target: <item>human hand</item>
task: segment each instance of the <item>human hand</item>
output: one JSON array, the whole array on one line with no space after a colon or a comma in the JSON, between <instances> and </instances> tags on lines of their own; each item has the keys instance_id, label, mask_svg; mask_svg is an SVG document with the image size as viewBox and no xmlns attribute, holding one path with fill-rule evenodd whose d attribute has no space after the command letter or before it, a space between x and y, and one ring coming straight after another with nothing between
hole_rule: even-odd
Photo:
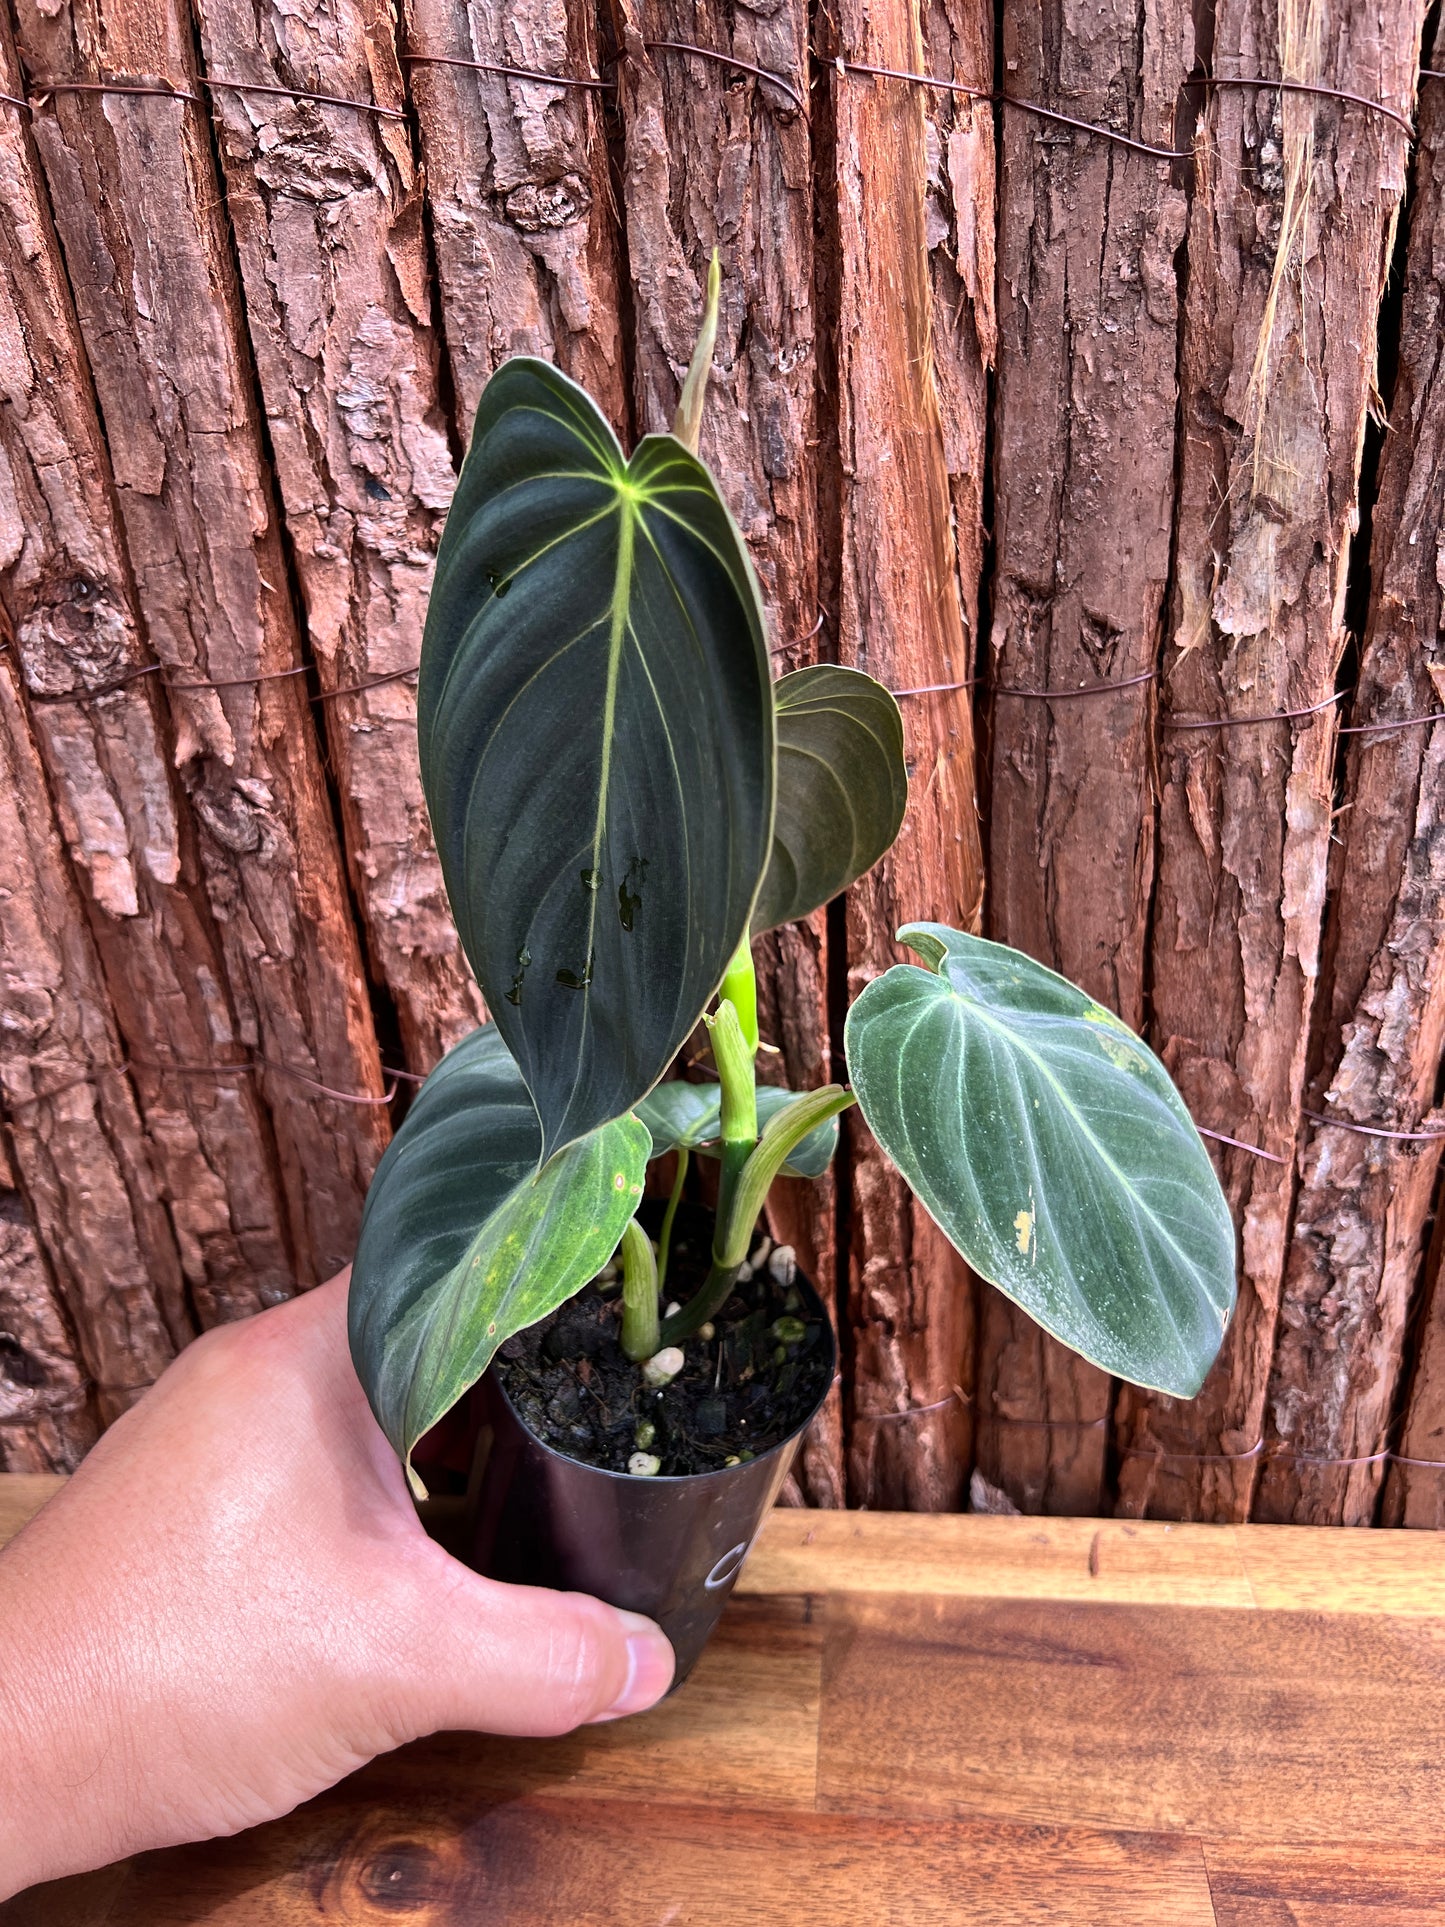
<instances>
[{"instance_id":1,"label":"human hand","mask_svg":"<svg viewBox=\"0 0 1445 1927\"><path fill-rule=\"evenodd\" d=\"M396 1459L369 1411L346 1350L345 1274L284 1306L201 1337L99 1442L74 1478L0 1557L0 1900L25 1886L158 1846L232 1833L283 1813L385 1750L444 1727L540 1736L641 1710L657 1701L672 1679L673 1650L653 1623L581 1595L498 1585L462 1567L422 1532Z\"/></svg>"}]
</instances>

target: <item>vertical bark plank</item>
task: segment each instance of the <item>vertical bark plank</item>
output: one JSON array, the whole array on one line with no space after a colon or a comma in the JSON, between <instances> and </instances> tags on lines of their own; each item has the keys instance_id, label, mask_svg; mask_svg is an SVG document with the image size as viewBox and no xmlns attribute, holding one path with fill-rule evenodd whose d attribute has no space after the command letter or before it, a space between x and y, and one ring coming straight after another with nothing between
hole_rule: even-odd
<instances>
[{"instance_id":1,"label":"vertical bark plank","mask_svg":"<svg viewBox=\"0 0 1445 1927\"><path fill-rule=\"evenodd\" d=\"M1345 846L1332 881L1331 941L1326 954L1322 1064L1311 1085L1310 1109L1370 1127L1407 1132L1442 1128L1445 1114L1433 1108L1445 1029L1445 725L1389 729L1388 724L1445 707L1445 545L1445 341L1445 97L1427 82L1422 89L1398 370L1371 529L1371 604L1350 723L1388 727L1349 738L1344 801L1337 828ZM1311 1121L1307 1128L1269 1400L1269 1436L1308 1458L1369 1457L1386 1442L1441 1151L1440 1142L1394 1140ZM1280 1455L1266 1462L1254 1508L1259 1518L1320 1524L1370 1524L1385 1464L1322 1468ZM1445 1456L1428 1444L1401 1448L1413 1457ZM1417 1471L1417 1485L1433 1477L1432 1499L1445 1490L1440 1475Z\"/></svg>"},{"instance_id":2,"label":"vertical bark plank","mask_svg":"<svg viewBox=\"0 0 1445 1927\"><path fill-rule=\"evenodd\" d=\"M1400 1457L1390 1465L1378 1523L1387 1527L1445 1530L1445 1267L1441 1267L1445 1247L1438 1219L1421 1292L1418 1349L1409 1392L1409 1402L1396 1449Z\"/></svg>"},{"instance_id":3,"label":"vertical bark plank","mask_svg":"<svg viewBox=\"0 0 1445 1927\"><path fill-rule=\"evenodd\" d=\"M169 767L158 693L150 677L122 680L149 661L136 624L104 448L68 291L22 120L9 113L0 120L0 553L0 605L11 627L30 698L30 720L68 850L86 899L110 996L127 1049L142 1067L223 1058L236 1035L217 935L207 905L182 795ZM204 1325L275 1302L292 1290L292 1269L270 1129L249 1077L214 1078L136 1067L133 1075L196 1314ZM4 23L0 21L0 90L16 92L21 76ZM119 684L109 696L76 701L84 690Z\"/></svg>"},{"instance_id":4,"label":"vertical bark plank","mask_svg":"<svg viewBox=\"0 0 1445 1927\"><path fill-rule=\"evenodd\" d=\"M602 93L435 65L415 64L409 74L421 134L449 367L463 434L468 434L482 388L497 363L511 353L529 353L554 361L589 390L618 429L626 425L628 404L621 331L621 287ZM536 0L523 7L500 0L402 0L408 53L437 54L570 76L598 76L597 17L585 0Z\"/></svg>"},{"instance_id":5,"label":"vertical bark plank","mask_svg":"<svg viewBox=\"0 0 1445 1927\"><path fill-rule=\"evenodd\" d=\"M75 1346L24 1198L20 1193L7 1147L0 1141L0 1473L38 1473L73 1470L96 1435L96 1421L85 1377L77 1362Z\"/></svg>"},{"instance_id":6,"label":"vertical bark plank","mask_svg":"<svg viewBox=\"0 0 1445 1927\"><path fill-rule=\"evenodd\" d=\"M1174 257L1184 236L1187 200L1168 163L1007 110L1003 113L993 609L990 662L992 697L989 933L1070 977L1136 1029L1144 1026L1145 954L1154 844L1153 687L1142 681L1109 693L1052 702L1007 694L1008 687L1062 690L1153 675L1158 659L1169 571L1174 489L1178 286ZM1102 1501L1110 1380L1049 1337L996 1291L982 1294L979 1365L980 1469L1026 1511L1094 1513ZM1003 68L1006 90L1164 148L1173 145L1174 104L1195 55L1191 12L1184 0L1038 5L1014 0L1004 9Z\"/></svg>"},{"instance_id":7,"label":"vertical bark plank","mask_svg":"<svg viewBox=\"0 0 1445 1927\"><path fill-rule=\"evenodd\" d=\"M1153 972L1155 1038L1199 1123L1289 1157L1298 1133L1325 897L1337 720L1330 704L1344 644L1343 607L1364 423L1374 367L1376 318L1409 153L1405 132L1369 110L1301 95L1223 87L1211 93L1202 121L1190 228L1177 571L1161 711L1162 783ZM1245 1516L1259 1465L1251 1453L1260 1441L1285 1263L1294 1167L1224 1150L1221 1170L1241 1228L1240 1302L1222 1358L1193 1404L1127 1391L1120 1399L1121 1505L1126 1512L1227 1519ZM1411 99L1421 8L1352 1L1331 11L1297 1L1225 0L1215 22L1212 62L1216 74L1278 72L1405 106ZM1250 722L1249 717L1326 706L1287 722ZM1220 1455L1202 1463L1168 1453Z\"/></svg>"},{"instance_id":8,"label":"vertical bark plank","mask_svg":"<svg viewBox=\"0 0 1445 1927\"><path fill-rule=\"evenodd\" d=\"M811 132L807 115L784 91L743 71L656 42L688 42L781 74L807 99L808 8L793 0L764 15L739 6L715 9L687 0L621 0L615 12L624 152L622 182L633 329L631 345L638 432L670 429L699 324L707 264L716 245L722 265L721 315L701 444L749 544L768 606L777 673L819 659L818 564L814 453L817 435ZM764 1037L777 1048L760 1059L760 1074L802 1090L830 1079L825 919L820 915L758 943ZM836 1181L832 1174L815 1184L784 1187L770 1206L778 1235L794 1245L828 1301L836 1268ZM812 1500L835 1506L844 1502L841 1394L835 1390L803 1445L803 1484Z\"/></svg>"},{"instance_id":9,"label":"vertical bark plank","mask_svg":"<svg viewBox=\"0 0 1445 1927\"><path fill-rule=\"evenodd\" d=\"M417 664L436 546L455 480L438 396L420 182L407 124L340 107L227 89L212 94L248 325L310 641L323 691L329 695ZM408 1062L424 1072L485 1013L457 940L427 819L417 760L414 687L402 679L325 702L325 728L340 796L347 852L374 971L394 1000ZM396 111L405 99L390 0L348 0L317 14L249 0L196 0L208 76L371 100Z\"/></svg>"},{"instance_id":10,"label":"vertical bark plank","mask_svg":"<svg viewBox=\"0 0 1445 1927\"><path fill-rule=\"evenodd\" d=\"M837 513L838 657L901 689L967 679L970 661L932 340L933 304L927 240L928 124L920 90L906 83L845 77L830 68L825 223L831 226L838 420L830 503ZM854 1353L849 1468L850 1499L872 1506L942 1509L958 1505L966 1483L969 1427L966 1410L952 1395L971 1371L972 1289L967 1270L855 1118L849 1119L852 1171L850 1279ZM894 930L907 919L928 918L976 928L982 893L970 704L962 690L905 701L907 744L913 778L908 816L895 852L848 897L847 922L849 997L898 957ZM924 56L918 15L905 0L865 8L860 0L845 0L836 17L837 51L859 60L918 71ZM934 1406L898 1423L882 1415Z\"/></svg>"},{"instance_id":11,"label":"vertical bark plank","mask_svg":"<svg viewBox=\"0 0 1445 1927\"><path fill-rule=\"evenodd\" d=\"M996 263L997 192L994 111L991 103L937 89L921 91L927 173L924 216L933 309L931 349L953 513L956 575L971 666L976 668L979 607L984 565L989 393L989 375L997 360ZM986 89L993 88L994 22L992 9L973 0L930 0L920 9L926 70L932 76Z\"/></svg>"},{"instance_id":12,"label":"vertical bark plank","mask_svg":"<svg viewBox=\"0 0 1445 1927\"><path fill-rule=\"evenodd\" d=\"M190 1335L181 1268L169 1220L158 1198L152 1152L137 1108L85 913L72 879L40 761L29 733L16 665L0 656L0 781L8 804L0 819L0 1091L16 1170L37 1221L46 1226L48 1250L103 1423L119 1415ZM28 1291L22 1308L30 1328L57 1342L54 1309Z\"/></svg>"},{"instance_id":13,"label":"vertical bark plank","mask_svg":"<svg viewBox=\"0 0 1445 1927\"><path fill-rule=\"evenodd\" d=\"M314 1085L365 1098L380 1096L380 1075L365 981L301 667L300 645L240 327L240 306L204 108L147 95L60 93L34 123L107 438L140 611L153 649L165 666L176 744L242 1041L270 1060L262 1079L278 1145L298 1272L304 1282L326 1275L350 1255L366 1184L388 1133L381 1107L324 1098ZM191 30L176 1L78 0L68 6L21 0L18 12L32 77L158 76L195 92ZM225 686L186 693L176 685L207 681Z\"/></svg>"}]
</instances>

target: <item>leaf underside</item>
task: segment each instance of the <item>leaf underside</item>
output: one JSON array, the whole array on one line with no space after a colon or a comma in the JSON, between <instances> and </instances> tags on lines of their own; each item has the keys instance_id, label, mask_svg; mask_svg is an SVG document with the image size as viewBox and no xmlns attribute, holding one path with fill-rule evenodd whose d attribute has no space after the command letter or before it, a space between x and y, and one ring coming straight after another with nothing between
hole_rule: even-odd
<instances>
[{"instance_id":1,"label":"leaf underside","mask_svg":"<svg viewBox=\"0 0 1445 1927\"><path fill-rule=\"evenodd\" d=\"M869 1127L947 1236L970 1264L1064 1343L1109 1372L1181 1397L1195 1394L1219 1350L1234 1302L1235 1238L1231 1217L1206 1151L1163 1065L1129 1028L1067 981L1010 949L930 923L905 927L898 936L931 967L896 966L867 986L848 1014L845 1037L850 1076Z\"/></svg>"},{"instance_id":2,"label":"leaf underside","mask_svg":"<svg viewBox=\"0 0 1445 1927\"><path fill-rule=\"evenodd\" d=\"M553 367L523 357L505 363L487 386L440 550L426 628L418 700L420 763L443 872L462 943L541 1117L544 1156L630 1109L661 1075L699 1018L745 931L773 840L774 718L762 606L743 543L706 469L671 436L648 436L628 462L591 399Z\"/></svg>"},{"instance_id":3,"label":"leaf underside","mask_svg":"<svg viewBox=\"0 0 1445 1927\"><path fill-rule=\"evenodd\" d=\"M417 1441L484 1372L498 1346L572 1296L611 1256L641 1196L651 1138L635 1116L609 1122L564 1149L537 1172L541 1134L530 1096L496 1026L487 1025L461 1040L428 1078L382 1160L369 1191L350 1285L349 1324L353 1360L378 1421L404 1461Z\"/></svg>"},{"instance_id":4,"label":"leaf underside","mask_svg":"<svg viewBox=\"0 0 1445 1927\"><path fill-rule=\"evenodd\" d=\"M896 839L906 810L908 788L900 711L892 694L859 670L821 664L784 676L775 686L778 769L772 853L751 923L756 933L809 915L871 869Z\"/></svg>"},{"instance_id":5,"label":"leaf underside","mask_svg":"<svg viewBox=\"0 0 1445 1927\"><path fill-rule=\"evenodd\" d=\"M636 1108L636 1115L646 1124L653 1141L654 1157L680 1147L695 1149L708 1156L719 1156L721 1128L719 1085L672 1081L658 1085ZM836 1152L840 1130L837 1118L830 1118L807 1134L793 1149L782 1168L782 1175L812 1179L823 1176ZM797 1094L777 1086L759 1085L756 1092L758 1128L760 1132Z\"/></svg>"}]
</instances>

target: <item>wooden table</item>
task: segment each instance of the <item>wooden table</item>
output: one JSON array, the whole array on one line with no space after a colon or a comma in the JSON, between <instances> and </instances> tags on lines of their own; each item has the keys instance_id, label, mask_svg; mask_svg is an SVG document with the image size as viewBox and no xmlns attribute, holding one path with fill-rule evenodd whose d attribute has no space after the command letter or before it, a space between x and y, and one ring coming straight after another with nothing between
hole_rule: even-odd
<instances>
[{"instance_id":1,"label":"wooden table","mask_svg":"<svg viewBox=\"0 0 1445 1927\"><path fill-rule=\"evenodd\" d=\"M1445 1545L1430 1534L779 1511L768 1522L714 1645L683 1692L651 1715L560 1741L523 1743L444 1735L382 1760L287 1819L228 1842L145 1856L106 1873L33 1891L0 1909L2 1927L288 1927L344 1921L350 1927L767 1927L1032 1927L1439 1927L1445 1913ZM39 1500L40 1483L0 1479L0 1539Z\"/></svg>"}]
</instances>

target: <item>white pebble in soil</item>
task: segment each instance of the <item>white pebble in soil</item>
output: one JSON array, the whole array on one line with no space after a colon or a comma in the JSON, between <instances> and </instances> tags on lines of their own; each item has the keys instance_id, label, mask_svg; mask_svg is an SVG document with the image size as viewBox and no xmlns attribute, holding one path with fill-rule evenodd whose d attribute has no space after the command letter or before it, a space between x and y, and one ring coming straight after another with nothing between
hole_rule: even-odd
<instances>
[{"instance_id":1,"label":"white pebble in soil","mask_svg":"<svg viewBox=\"0 0 1445 1927\"><path fill-rule=\"evenodd\" d=\"M661 1470L661 1459L655 1455L638 1450L629 1457L627 1469L632 1476L656 1476Z\"/></svg>"},{"instance_id":2,"label":"white pebble in soil","mask_svg":"<svg viewBox=\"0 0 1445 1927\"><path fill-rule=\"evenodd\" d=\"M664 1348L642 1364L642 1376L645 1384L652 1388L659 1388L669 1383L682 1369L685 1361L683 1349L674 1346Z\"/></svg>"},{"instance_id":3,"label":"white pebble in soil","mask_svg":"<svg viewBox=\"0 0 1445 1927\"><path fill-rule=\"evenodd\" d=\"M791 1286L795 1280L797 1269L795 1248L787 1245L779 1245L772 1251L768 1261L768 1270L773 1279L779 1284L785 1287Z\"/></svg>"},{"instance_id":4,"label":"white pebble in soil","mask_svg":"<svg viewBox=\"0 0 1445 1927\"><path fill-rule=\"evenodd\" d=\"M760 1268L767 1260L772 1249L771 1239L766 1235L761 1235L749 1256L749 1262L755 1271Z\"/></svg>"}]
</instances>

